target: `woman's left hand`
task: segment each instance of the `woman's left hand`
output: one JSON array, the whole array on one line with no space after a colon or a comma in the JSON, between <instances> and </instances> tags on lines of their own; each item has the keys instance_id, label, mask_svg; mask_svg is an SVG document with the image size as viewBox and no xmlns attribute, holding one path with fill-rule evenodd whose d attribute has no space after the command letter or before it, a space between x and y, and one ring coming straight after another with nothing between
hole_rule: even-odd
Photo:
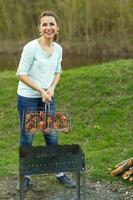
<instances>
[{"instance_id":1,"label":"woman's left hand","mask_svg":"<svg viewBox=\"0 0 133 200\"><path fill-rule=\"evenodd\" d=\"M48 88L47 93L49 94L50 98L54 96L54 89L55 88L52 87Z\"/></svg>"}]
</instances>

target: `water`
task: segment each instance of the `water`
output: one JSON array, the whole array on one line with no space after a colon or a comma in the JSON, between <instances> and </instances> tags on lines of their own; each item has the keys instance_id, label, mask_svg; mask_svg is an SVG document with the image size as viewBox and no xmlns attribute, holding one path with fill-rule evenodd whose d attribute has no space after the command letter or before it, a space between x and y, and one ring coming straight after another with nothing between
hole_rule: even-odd
<instances>
[{"instance_id":1,"label":"water","mask_svg":"<svg viewBox=\"0 0 133 200\"><path fill-rule=\"evenodd\" d=\"M110 55L104 56L100 54L98 55L92 54L94 55L82 54L83 55L79 54L72 53L74 54L64 54L63 56L63 60L62 65L63 69L78 68L76 67L85 66L89 66L94 65L96 64L110 61L123 58L127 59L129 57L126 55ZM6 70L15 70L17 69L20 58L20 53L15 53L11 54L12 53L8 54L0 54L0 71ZM131 58L130 55L129 58Z\"/></svg>"},{"instance_id":2,"label":"water","mask_svg":"<svg viewBox=\"0 0 133 200\"><path fill-rule=\"evenodd\" d=\"M17 55L5 54L1 54L0 57L0 71L7 70L5 69L11 70L15 70L17 68L19 60L19 56Z\"/></svg>"},{"instance_id":3,"label":"water","mask_svg":"<svg viewBox=\"0 0 133 200\"><path fill-rule=\"evenodd\" d=\"M95 64L101 61L100 60L99 58L95 59L96 58L91 58L87 55L79 55L73 54L69 55L67 54L63 56L63 60L62 65L63 69L76 68L81 66L85 66ZM20 53L15 53L17 54L0 54L0 71L2 71L6 69L9 70L16 70L19 62L20 57Z\"/></svg>"}]
</instances>

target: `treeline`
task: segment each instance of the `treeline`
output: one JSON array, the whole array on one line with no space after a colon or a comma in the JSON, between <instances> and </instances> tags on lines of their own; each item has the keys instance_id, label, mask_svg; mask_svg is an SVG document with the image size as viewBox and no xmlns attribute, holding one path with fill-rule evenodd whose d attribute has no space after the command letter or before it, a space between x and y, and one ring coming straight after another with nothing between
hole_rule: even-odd
<instances>
[{"instance_id":1,"label":"treeline","mask_svg":"<svg viewBox=\"0 0 133 200\"><path fill-rule=\"evenodd\" d=\"M126 56L133 57L133 0L62 0L64 1L58 0L0 0L0 43L3 44L4 43L3 49L8 50L12 45L18 47L22 45L26 42L39 36L38 29L38 17L43 10L51 10L55 12L59 17L60 21L60 29L59 40L64 46L66 51L70 53L75 52L75 51L80 54L85 53L91 56L96 55L108 56L112 54L112 55L117 56Z\"/></svg>"}]
</instances>

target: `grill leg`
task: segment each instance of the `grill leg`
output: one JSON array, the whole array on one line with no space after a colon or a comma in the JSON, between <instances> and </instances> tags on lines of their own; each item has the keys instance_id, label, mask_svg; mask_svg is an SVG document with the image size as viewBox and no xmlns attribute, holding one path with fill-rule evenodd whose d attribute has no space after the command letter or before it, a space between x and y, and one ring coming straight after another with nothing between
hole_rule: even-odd
<instances>
[{"instance_id":1,"label":"grill leg","mask_svg":"<svg viewBox=\"0 0 133 200\"><path fill-rule=\"evenodd\" d=\"M77 200L80 200L80 171L79 171L75 174L77 174L77 181L75 182L77 182L76 186L77 192Z\"/></svg>"},{"instance_id":2,"label":"grill leg","mask_svg":"<svg viewBox=\"0 0 133 200\"><path fill-rule=\"evenodd\" d=\"M86 180L85 171L83 171L83 200L86 200Z\"/></svg>"},{"instance_id":3,"label":"grill leg","mask_svg":"<svg viewBox=\"0 0 133 200\"><path fill-rule=\"evenodd\" d=\"M19 178L20 192L20 200L24 200L24 176L22 175L20 175Z\"/></svg>"}]
</instances>

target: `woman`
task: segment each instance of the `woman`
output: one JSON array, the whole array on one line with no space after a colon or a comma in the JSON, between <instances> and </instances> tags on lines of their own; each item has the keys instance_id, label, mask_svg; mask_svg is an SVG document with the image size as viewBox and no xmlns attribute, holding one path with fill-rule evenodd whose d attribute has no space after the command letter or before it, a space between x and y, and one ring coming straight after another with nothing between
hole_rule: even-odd
<instances>
[{"instance_id":1,"label":"woman","mask_svg":"<svg viewBox=\"0 0 133 200\"><path fill-rule=\"evenodd\" d=\"M39 19L39 27L40 37L31 41L24 46L20 61L17 72L17 75L19 79L18 90L17 89L18 97L18 109L20 120L20 147L27 147L31 146L34 138L32 134L26 134L23 125L23 112L29 109L30 107L35 108L43 107L45 109L48 102L49 102L51 113L55 109L54 98L53 99L55 89L60 79L60 74L62 70L61 68L62 54L62 47L55 42L59 29L59 25L58 18L53 12L47 11L42 13ZM73 181L62 172L55 175L60 184L61 183L69 187L75 187L75 182ZM58 139L56 133L53 131L48 134L43 134L47 145L58 144ZM25 191L29 188L30 177L26 175L24 181Z\"/></svg>"}]
</instances>

